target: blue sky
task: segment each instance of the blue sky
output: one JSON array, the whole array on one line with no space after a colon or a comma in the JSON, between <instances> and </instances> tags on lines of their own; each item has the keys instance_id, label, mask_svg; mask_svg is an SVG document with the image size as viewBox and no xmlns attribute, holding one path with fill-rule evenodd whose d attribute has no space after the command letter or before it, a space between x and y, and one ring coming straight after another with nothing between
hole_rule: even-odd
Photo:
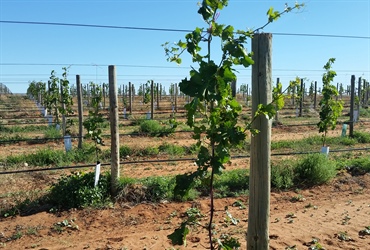
<instances>
[{"instance_id":1,"label":"blue sky","mask_svg":"<svg viewBox=\"0 0 370 250\"><path fill-rule=\"evenodd\" d=\"M121 29L0 23L0 82L8 86L13 93L25 93L30 81L47 81L53 69L60 77L62 72L62 67L69 67L69 81L75 84L75 75L79 74L84 85L91 81L99 83L108 82L108 65L117 65L117 80L120 85L131 82L137 86L151 79L166 86L172 83L177 83L187 76L191 65L190 55L184 53L182 66L167 62L161 43L178 41L186 36L185 32L167 32ZM339 74L334 80L348 86L352 74L370 80L370 0L307 0L303 9L289 13L265 28L264 32L273 33L273 79L279 78L284 85L296 77L307 78L306 84L316 80L321 87L322 66L332 57L337 58L333 68ZM197 0L112 0L108 1L56 0L0 0L0 21L16 21L103 25L149 28L178 29L192 30L196 27L206 27L198 13ZM258 28L267 22L266 12L270 6L282 11L286 2L292 7L295 1L229 0L229 6L220 12L219 23L229 24L238 29ZM251 69L238 68L238 84L251 84ZM296 35L280 35L277 33L294 34L310 34L366 37L361 39L326 37L316 37ZM215 44L213 53L217 60L219 45Z\"/></svg>"}]
</instances>

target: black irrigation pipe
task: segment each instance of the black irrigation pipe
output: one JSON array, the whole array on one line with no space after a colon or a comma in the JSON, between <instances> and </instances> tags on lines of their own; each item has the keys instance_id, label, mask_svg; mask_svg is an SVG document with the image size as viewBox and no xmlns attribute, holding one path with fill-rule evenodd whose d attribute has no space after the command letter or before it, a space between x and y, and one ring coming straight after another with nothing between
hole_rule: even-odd
<instances>
[{"instance_id":1,"label":"black irrigation pipe","mask_svg":"<svg viewBox=\"0 0 370 250\"><path fill-rule=\"evenodd\" d=\"M48 171L68 169L76 169L90 167L95 167L95 164L87 164L89 165L69 166L49 168L42 168L25 170L7 171L0 171L0 175L12 174L25 173ZM153 163L175 162L192 161L196 161L196 158L182 158L180 159L170 159L156 160L134 161L130 161L120 162L120 165L136 164ZM278 153L274 153L270 156L280 156L299 155L319 153L315 151L309 151L307 152L294 152ZM343 149L332 150L329 152L334 153L340 152L361 151L365 151L370 150L370 148L365 148ZM230 157L233 159L239 159L250 158L250 155L238 155ZM109 166L111 163L102 163L101 166Z\"/></svg>"}]
</instances>

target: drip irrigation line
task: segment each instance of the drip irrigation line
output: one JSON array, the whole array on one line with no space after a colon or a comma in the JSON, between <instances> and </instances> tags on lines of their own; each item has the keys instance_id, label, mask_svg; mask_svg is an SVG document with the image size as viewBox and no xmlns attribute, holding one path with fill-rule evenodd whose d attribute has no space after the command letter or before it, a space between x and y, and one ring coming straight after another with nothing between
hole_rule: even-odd
<instances>
[{"instance_id":1,"label":"drip irrigation line","mask_svg":"<svg viewBox=\"0 0 370 250\"><path fill-rule=\"evenodd\" d=\"M14 174L23 173L40 172L45 171L62 170L67 169L76 169L90 167L95 167L95 164L87 164L85 165L71 166L67 166L50 168L26 169L22 170L8 171L0 171L0 175ZM120 165L137 164L154 163L175 162L192 161L196 161L196 158L181 158L179 159L171 159L155 160L133 161L128 161L120 162ZM307 152L294 152L278 153L274 153L270 156L282 156L299 155L310 154L319 153L316 151L309 151ZM343 152L358 151L365 151L370 150L370 147L364 148L341 149L330 150L331 153ZM231 159L239 159L250 158L250 155L237 155L235 156L231 156ZM101 166L109 166L111 163L101 163Z\"/></svg>"}]
</instances>

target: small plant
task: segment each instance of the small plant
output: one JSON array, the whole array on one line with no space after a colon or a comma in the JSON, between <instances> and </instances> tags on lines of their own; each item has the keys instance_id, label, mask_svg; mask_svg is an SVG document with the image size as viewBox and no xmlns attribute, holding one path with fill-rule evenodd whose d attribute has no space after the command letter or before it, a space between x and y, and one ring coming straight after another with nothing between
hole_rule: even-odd
<instances>
[{"instance_id":1,"label":"small plant","mask_svg":"<svg viewBox=\"0 0 370 250\"><path fill-rule=\"evenodd\" d=\"M335 61L335 58L330 58L328 62L323 66L326 71L322 77L323 85L322 94L322 98L319 103L320 107L320 121L317 125L320 133L323 133L322 138L323 148L326 144L326 139L329 127L334 130L336 126L338 117L340 116L343 108L343 101L336 101L334 97L338 96L338 92L335 86L331 84L331 83L336 75L336 72L330 69L332 65Z\"/></svg>"},{"instance_id":2,"label":"small plant","mask_svg":"<svg viewBox=\"0 0 370 250\"><path fill-rule=\"evenodd\" d=\"M79 230L79 226L76 224L74 219L69 219L71 220L66 219L65 220L58 222L54 224L52 229L58 233L62 233L65 229Z\"/></svg>"},{"instance_id":3,"label":"small plant","mask_svg":"<svg viewBox=\"0 0 370 250\"><path fill-rule=\"evenodd\" d=\"M370 226L366 226L368 227L365 227L365 229L359 231L359 236L364 237L365 236L369 236L370 234Z\"/></svg>"},{"instance_id":4,"label":"small plant","mask_svg":"<svg viewBox=\"0 0 370 250\"><path fill-rule=\"evenodd\" d=\"M176 127L177 127L177 123L175 119L171 119L169 125L170 126L165 126L159 123L158 121L154 120L142 120L139 125L139 129L138 133L143 133L147 134L151 136L166 136L174 132Z\"/></svg>"},{"instance_id":5,"label":"small plant","mask_svg":"<svg viewBox=\"0 0 370 250\"><path fill-rule=\"evenodd\" d=\"M101 175L98 185L94 188L94 172L88 173L83 173L77 172L67 176L62 176L52 187L48 196L48 202L59 209L79 208L84 207L103 207L107 206L110 202L110 179L109 174Z\"/></svg>"},{"instance_id":6,"label":"small plant","mask_svg":"<svg viewBox=\"0 0 370 250\"><path fill-rule=\"evenodd\" d=\"M326 155L320 154L310 154L302 159L297 165L295 169L297 181L302 185L306 185L310 186L319 185L327 182L333 178L336 174L336 166L335 162L328 159Z\"/></svg>"},{"instance_id":7,"label":"small plant","mask_svg":"<svg viewBox=\"0 0 370 250\"><path fill-rule=\"evenodd\" d=\"M87 131L86 138L90 138L94 141L95 145L95 149L96 159L98 163L99 161L99 153L101 150L98 146L98 145L102 145L103 147L104 143L102 137L102 129L104 122L103 115L99 112L99 108L103 97L102 90L100 86L92 82L90 82L90 86L92 97L91 102L92 110L89 110L89 114L87 119L83 122L83 125Z\"/></svg>"},{"instance_id":8,"label":"small plant","mask_svg":"<svg viewBox=\"0 0 370 250\"><path fill-rule=\"evenodd\" d=\"M294 184L295 173L293 165L289 165L288 163L281 163L278 165L272 166L271 169L271 183L272 187L274 187L278 189L288 189L295 185Z\"/></svg>"},{"instance_id":9,"label":"small plant","mask_svg":"<svg viewBox=\"0 0 370 250\"><path fill-rule=\"evenodd\" d=\"M59 112L63 115L63 119L66 119L63 130L65 134L63 135L71 135L71 127L73 124L73 120L70 118L66 117L74 114L74 112L72 108L73 104L73 99L70 93L70 91L69 82L67 78L67 74L68 72L66 67L63 67L63 71L62 77L64 77L60 80L61 90L61 104L59 108Z\"/></svg>"}]
</instances>

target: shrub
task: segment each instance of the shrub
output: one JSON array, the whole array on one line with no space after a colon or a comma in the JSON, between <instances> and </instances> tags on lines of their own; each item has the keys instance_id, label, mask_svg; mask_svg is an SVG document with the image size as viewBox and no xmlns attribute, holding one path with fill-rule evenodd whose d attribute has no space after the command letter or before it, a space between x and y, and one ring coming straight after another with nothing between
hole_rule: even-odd
<instances>
[{"instance_id":1,"label":"shrub","mask_svg":"<svg viewBox=\"0 0 370 250\"><path fill-rule=\"evenodd\" d=\"M85 173L76 172L68 176L62 176L58 181L58 182L52 185L48 198L48 202L60 209L78 208L87 207L105 207L110 201L110 177L108 173L100 175L99 184L94 188L94 180L95 172Z\"/></svg>"},{"instance_id":2,"label":"shrub","mask_svg":"<svg viewBox=\"0 0 370 250\"><path fill-rule=\"evenodd\" d=\"M244 169L234 169L236 170L225 171L224 173L223 171L221 175L215 175L214 188L216 192L216 195L220 197L231 197L239 195L248 191L249 189L249 179L248 170Z\"/></svg>"},{"instance_id":3,"label":"shrub","mask_svg":"<svg viewBox=\"0 0 370 250\"><path fill-rule=\"evenodd\" d=\"M353 133L353 137L360 143L370 143L370 133L362 132L358 131L354 131Z\"/></svg>"},{"instance_id":4,"label":"shrub","mask_svg":"<svg viewBox=\"0 0 370 250\"><path fill-rule=\"evenodd\" d=\"M186 152L185 151L184 147L179 146L171 144L165 143L161 145L160 144L159 149L158 147L159 151L164 152L170 155L182 155Z\"/></svg>"},{"instance_id":5,"label":"shrub","mask_svg":"<svg viewBox=\"0 0 370 250\"><path fill-rule=\"evenodd\" d=\"M310 186L323 184L327 182L333 178L336 174L336 165L334 161L329 160L325 154L318 153L316 154L311 154L303 158L297 165L295 169L296 175L297 180L300 184Z\"/></svg>"},{"instance_id":6,"label":"shrub","mask_svg":"<svg viewBox=\"0 0 370 250\"><path fill-rule=\"evenodd\" d=\"M352 175L361 175L366 173L370 173L370 159L366 157L361 157L363 158L352 159L354 160L349 160L346 164L346 168L350 171Z\"/></svg>"},{"instance_id":7,"label":"shrub","mask_svg":"<svg viewBox=\"0 0 370 250\"><path fill-rule=\"evenodd\" d=\"M163 130L162 127L158 121L154 120L144 120L140 123L139 128L139 133L146 133L152 136L156 136L160 135Z\"/></svg>"},{"instance_id":8,"label":"shrub","mask_svg":"<svg viewBox=\"0 0 370 250\"><path fill-rule=\"evenodd\" d=\"M158 121L154 120L144 120L140 122L139 129L138 133L145 133L151 136L163 136L168 135L174 132L177 126L177 122L175 120L171 120L169 126L166 127L166 126L161 125Z\"/></svg>"},{"instance_id":9,"label":"shrub","mask_svg":"<svg viewBox=\"0 0 370 250\"><path fill-rule=\"evenodd\" d=\"M123 145L125 146L121 146L120 149L120 156L123 157L130 156L132 153L132 149L130 147Z\"/></svg>"},{"instance_id":10,"label":"shrub","mask_svg":"<svg viewBox=\"0 0 370 250\"><path fill-rule=\"evenodd\" d=\"M175 184L175 179L172 177L168 177L159 176L155 177L150 177L143 180L142 181L143 187L144 185L147 191L146 193L147 195L147 200L153 202L158 202L161 200L169 200L173 199L173 192Z\"/></svg>"},{"instance_id":11,"label":"shrub","mask_svg":"<svg viewBox=\"0 0 370 250\"><path fill-rule=\"evenodd\" d=\"M41 149L37 151L34 153L27 155L25 155L24 160L29 164L35 166L39 166L56 165L60 163L61 162L65 162L66 158L66 155L64 150L53 150L49 148L47 149Z\"/></svg>"},{"instance_id":12,"label":"shrub","mask_svg":"<svg viewBox=\"0 0 370 250\"><path fill-rule=\"evenodd\" d=\"M57 127L51 126L50 125L44 133L44 137L47 138L57 138L57 139L62 137L62 135L61 130L56 128Z\"/></svg>"},{"instance_id":13,"label":"shrub","mask_svg":"<svg viewBox=\"0 0 370 250\"><path fill-rule=\"evenodd\" d=\"M294 186L295 170L293 165L288 163L282 164L274 166L271 167L271 183L272 187L274 187L278 189L288 189Z\"/></svg>"}]
</instances>

